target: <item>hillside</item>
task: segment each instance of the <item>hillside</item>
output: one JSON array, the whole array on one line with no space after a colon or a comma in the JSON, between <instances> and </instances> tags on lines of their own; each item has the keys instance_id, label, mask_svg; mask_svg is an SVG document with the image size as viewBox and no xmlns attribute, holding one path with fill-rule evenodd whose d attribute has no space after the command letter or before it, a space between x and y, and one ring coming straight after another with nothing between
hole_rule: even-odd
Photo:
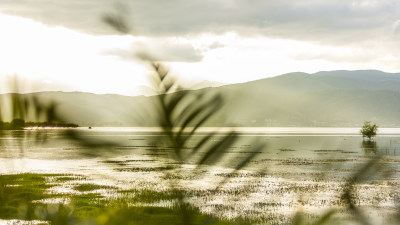
<instances>
[{"instance_id":1,"label":"hillside","mask_svg":"<svg viewBox=\"0 0 400 225\"><path fill-rule=\"evenodd\" d=\"M263 126L360 126L364 120L371 120L383 126L400 126L400 74L392 74L379 71L369 70L365 71L342 71L320 72L314 74L298 73L292 73L242 84L238 84L222 87L223 91L232 93L230 98L236 102L229 100L229 108L233 108L236 104L240 106L229 119L242 126L248 125Z\"/></svg>"},{"instance_id":2,"label":"hillside","mask_svg":"<svg viewBox=\"0 0 400 225\"><path fill-rule=\"evenodd\" d=\"M364 120L370 120L382 126L389 127L400 127L400 74L394 74L371 70L365 71L342 71L320 72L314 74L300 73L292 73L245 83L198 90L192 92L219 92L225 97L225 104L223 108L207 126L350 126L360 127ZM152 102L156 98L140 96L131 97L116 95L100 95L76 92L41 92L27 95L36 96L44 102L53 101L57 103L57 111L69 122L76 123L82 126L156 126L155 116L157 112L152 107Z\"/></svg>"}]
</instances>

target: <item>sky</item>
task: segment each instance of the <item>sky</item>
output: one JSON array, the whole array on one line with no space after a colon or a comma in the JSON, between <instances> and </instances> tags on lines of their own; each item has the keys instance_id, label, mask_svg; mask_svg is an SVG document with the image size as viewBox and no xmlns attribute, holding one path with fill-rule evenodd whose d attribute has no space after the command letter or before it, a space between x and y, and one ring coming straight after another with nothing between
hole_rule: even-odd
<instances>
[{"instance_id":1,"label":"sky","mask_svg":"<svg viewBox=\"0 0 400 225\"><path fill-rule=\"evenodd\" d=\"M186 84L204 81L228 84L261 79L291 72L303 72L312 73L320 71L341 70L375 69L387 72L400 72L400 1L396 0L194 0L127 0L123 1L101 0L0 0L0 92L9 92L13 80L18 79L20 92L51 91L83 91L101 94L110 93L129 95L149 94L151 69L136 56L145 53L169 68L170 73ZM120 15L129 27L129 34L120 34L102 21L106 15Z\"/></svg>"}]
</instances>

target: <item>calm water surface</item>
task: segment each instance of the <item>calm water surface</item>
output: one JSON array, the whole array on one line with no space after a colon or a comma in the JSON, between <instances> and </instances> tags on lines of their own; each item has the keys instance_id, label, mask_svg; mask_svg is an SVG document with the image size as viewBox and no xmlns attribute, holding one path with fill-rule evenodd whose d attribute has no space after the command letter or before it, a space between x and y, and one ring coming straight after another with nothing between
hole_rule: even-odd
<instances>
[{"instance_id":1,"label":"calm water surface","mask_svg":"<svg viewBox=\"0 0 400 225\"><path fill-rule=\"evenodd\" d=\"M65 138L62 134L62 130L53 129L45 130L5 131L0 141L0 173L37 172L51 171L55 172L59 171L66 172L71 169L71 172L86 172L81 169L90 166L101 166L103 160L111 158L148 158L155 155L153 151L157 146L157 140L163 135L158 128L144 127L103 127L90 129L79 128L83 137L95 142L108 141L118 144L117 147L102 149L93 149L82 147L76 142ZM196 137L200 138L212 131L217 130L222 137L224 133L234 130L238 132L241 138L233 147L227 150L227 155L237 153L245 155L246 151L251 152L255 141L265 143L265 147L258 152L257 160L268 159L274 160L301 159L317 160L328 158L363 158L374 155L380 155L396 157L400 156L400 128L379 128L375 142L369 143L364 141L359 133L359 128L320 128L312 127L308 128L290 127L245 127L241 128L201 128ZM46 131L46 140L41 141L37 139L38 134ZM263 165L253 163L252 166L261 167Z\"/></svg>"}]
</instances>

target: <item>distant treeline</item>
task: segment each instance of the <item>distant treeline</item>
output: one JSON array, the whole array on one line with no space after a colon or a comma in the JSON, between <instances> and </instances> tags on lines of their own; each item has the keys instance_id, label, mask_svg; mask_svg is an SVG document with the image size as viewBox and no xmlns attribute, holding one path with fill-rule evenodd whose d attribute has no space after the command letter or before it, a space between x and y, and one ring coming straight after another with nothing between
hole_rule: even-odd
<instances>
[{"instance_id":1,"label":"distant treeline","mask_svg":"<svg viewBox=\"0 0 400 225\"><path fill-rule=\"evenodd\" d=\"M66 128L70 128L79 127L79 125L72 123L52 122L26 122L22 119L14 119L10 122L0 122L0 130L18 130L26 128L35 127L53 127Z\"/></svg>"}]
</instances>

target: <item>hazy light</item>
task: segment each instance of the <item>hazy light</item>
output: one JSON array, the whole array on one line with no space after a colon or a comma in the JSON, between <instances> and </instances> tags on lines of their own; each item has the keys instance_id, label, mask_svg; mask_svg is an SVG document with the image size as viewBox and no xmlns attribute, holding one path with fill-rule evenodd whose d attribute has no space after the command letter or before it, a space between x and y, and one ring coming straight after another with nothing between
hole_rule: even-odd
<instances>
[{"instance_id":1,"label":"hazy light","mask_svg":"<svg viewBox=\"0 0 400 225\"><path fill-rule=\"evenodd\" d=\"M2 63L0 70L3 80L7 76L15 74L26 79L30 79L45 80L47 84L52 83L57 83L72 87L78 90L100 93L116 93L134 94L136 85L145 85L147 82L144 76L147 70L143 65L130 61L122 60L117 57L104 54L105 51L116 48L130 48L133 38L129 36L94 36L80 33L61 27L49 27L31 20L10 16L0 15L0 25L3 29L0 44L0 60Z\"/></svg>"}]
</instances>

